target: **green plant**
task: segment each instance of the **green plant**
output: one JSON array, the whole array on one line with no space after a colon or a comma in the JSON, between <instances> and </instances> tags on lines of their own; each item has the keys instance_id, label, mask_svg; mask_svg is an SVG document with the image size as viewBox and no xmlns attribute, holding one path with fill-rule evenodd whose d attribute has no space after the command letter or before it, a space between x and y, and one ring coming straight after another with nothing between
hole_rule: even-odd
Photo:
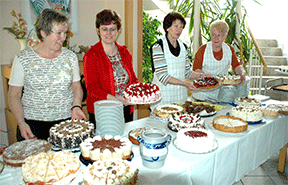
<instances>
[{"instance_id":1,"label":"green plant","mask_svg":"<svg viewBox=\"0 0 288 185\"><path fill-rule=\"evenodd\" d=\"M242 16L241 16L236 12L237 0L227 0L224 4L222 0L200 0L200 29L201 33L200 44L202 44L202 38L206 42L211 41L210 31L209 28L211 23L216 20L225 20L228 24L230 28L227 38L225 42L236 47L236 53L240 61L245 68L249 60L250 56L250 52L253 48L253 44L252 40L249 36L245 23L245 19L247 15L246 9L242 6L244 12ZM191 36L194 26L194 4L195 6L194 0L169 0L169 3L175 2L174 12L175 11L182 13L184 17L190 16L189 33ZM238 22L240 26L240 35L241 36L237 37L236 28ZM194 38L192 34L190 39L192 46ZM255 0L252 1L261 4Z\"/></svg>"},{"instance_id":2,"label":"green plant","mask_svg":"<svg viewBox=\"0 0 288 185\"><path fill-rule=\"evenodd\" d=\"M143 80L148 83L151 83L153 78L152 65L152 63L150 51L150 47L158 40L158 36L161 36L162 34L158 29L161 24L162 23L158 20L151 17L145 12L143 12L143 59L142 68L143 76Z\"/></svg>"}]
</instances>

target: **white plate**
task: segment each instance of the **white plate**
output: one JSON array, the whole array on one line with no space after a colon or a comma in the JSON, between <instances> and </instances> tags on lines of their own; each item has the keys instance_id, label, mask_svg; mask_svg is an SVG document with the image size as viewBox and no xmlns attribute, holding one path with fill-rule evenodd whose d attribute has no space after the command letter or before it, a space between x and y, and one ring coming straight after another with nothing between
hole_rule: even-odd
<instances>
[{"instance_id":1,"label":"white plate","mask_svg":"<svg viewBox=\"0 0 288 185\"><path fill-rule=\"evenodd\" d=\"M204 110L198 113L201 117L207 117L215 115L217 112L217 111L212 112L208 113Z\"/></svg>"},{"instance_id":2,"label":"white plate","mask_svg":"<svg viewBox=\"0 0 288 185\"><path fill-rule=\"evenodd\" d=\"M180 148L175 144L176 138L174 138L172 142L173 142L173 144L175 147L176 148L181 151L188 153L195 154L206 154L212 152L218 148L218 140L217 142L216 138L213 146L210 150L203 152L193 152L184 150Z\"/></svg>"},{"instance_id":3,"label":"white plate","mask_svg":"<svg viewBox=\"0 0 288 185\"><path fill-rule=\"evenodd\" d=\"M213 132L224 135L231 136L238 136L245 135L250 131L248 130L244 132L240 132L236 133L225 132L215 129L211 123L208 123L210 124L206 124L208 125L207 128Z\"/></svg>"}]
</instances>

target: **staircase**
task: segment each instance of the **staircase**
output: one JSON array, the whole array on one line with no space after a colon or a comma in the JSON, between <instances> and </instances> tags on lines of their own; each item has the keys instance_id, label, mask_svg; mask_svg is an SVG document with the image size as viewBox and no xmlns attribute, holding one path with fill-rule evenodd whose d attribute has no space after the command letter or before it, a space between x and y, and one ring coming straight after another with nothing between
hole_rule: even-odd
<instances>
[{"instance_id":1,"label":"staircase","mask_svg":"<svg viewBox=\"0 0 288 185\"><path fill-rule=\"evenodd\" d=\"M284 75L276 71L281 65L287 65L287 57L283 55L282 49L279 47L278 42L277 40L262 39L258 39L257 41L266 61L267 65L267 73L262 76L261 94L264 95L265 91L265 84L267 80L274 79L278 79L283 78L286 83L288 83L288 75ZM278 95L279 92L267 91L266 95L271 97L270 98L281 100ZM251 82L257 78L260 78L255 76L256 77L251 77ZM261 66L253 66L254 69L258 67L258 68ZM277 85L279 84L274 84L271 86ZM250 86L250 88L254 88L252 87Z\"/></svg>"}]
</instances>

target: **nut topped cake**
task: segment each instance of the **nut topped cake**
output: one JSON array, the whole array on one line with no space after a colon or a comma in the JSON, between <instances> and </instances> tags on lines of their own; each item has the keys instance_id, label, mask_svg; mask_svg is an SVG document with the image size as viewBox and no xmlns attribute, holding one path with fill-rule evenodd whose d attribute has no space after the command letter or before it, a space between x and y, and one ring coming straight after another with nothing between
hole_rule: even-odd
<instances>
[{"instance_id":1,"label":"nut topped cake","mask_svg":"<svg viewBox=\"0 0 288 185\"><path fill-rule=\"evenodd\" d=\"M3 159L5 163L12 166L19 167L23 165L26 158L33 155L37 155L37 154L42 152L46 152L50 151L52 147L51 144L44 140L32 139L30 140L25 140L18 142L14 143L4 150L3 155Z\"/></svg>"},{"instance_id":2,"label":"nut topped cake","mask_svg":"<svg viewBox=\"0 0 288 185\"><path fill-rule=\"evenodd\" d=\"M91 123L83 120L67 120L67 121L56 124L52 127L50 129L50 137L49 139L51 144L57 147L65 149L69 149L76 148L80 147L80 143L82 143L86 138L93 137L95 133L94 124Z\"/></svg>"}]
</instances>

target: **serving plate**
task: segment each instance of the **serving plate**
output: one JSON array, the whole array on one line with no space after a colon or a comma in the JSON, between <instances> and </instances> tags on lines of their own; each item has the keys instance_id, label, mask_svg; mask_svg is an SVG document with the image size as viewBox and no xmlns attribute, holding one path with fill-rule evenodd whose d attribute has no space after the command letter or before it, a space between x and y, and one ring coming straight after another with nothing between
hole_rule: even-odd
<instances>
[{"instance_id":1,"label":"serving plate","mask_svg":"<svg viewBox=\"0 0 288 185\"><path fill-rule=\"evenodd\" d=\"M192 154L206 154L212 152L218 148L218 142L215 138L215 140L214 144L210 150L201 152L195 152L187 151L183 149L181 149L181 148L177 146L175 142L177 138L174 138L172 142L173 142L173 144L175 147L176 148L181 151L184 152Z\"/></svg>"},{"instance_id":2,"label":"serving plate","mask_svg":"<svg viewBox=\"0 0 288 185\"><path fill-rule=\"evenodd\" d=\"M129 102L128 100L129 103L135 105L140 104L138 105L152 104L159 102L162 98L162 94L157 100L149 102L139 102L141 103L137 102Z\"/></svg>"}]
</instances>

